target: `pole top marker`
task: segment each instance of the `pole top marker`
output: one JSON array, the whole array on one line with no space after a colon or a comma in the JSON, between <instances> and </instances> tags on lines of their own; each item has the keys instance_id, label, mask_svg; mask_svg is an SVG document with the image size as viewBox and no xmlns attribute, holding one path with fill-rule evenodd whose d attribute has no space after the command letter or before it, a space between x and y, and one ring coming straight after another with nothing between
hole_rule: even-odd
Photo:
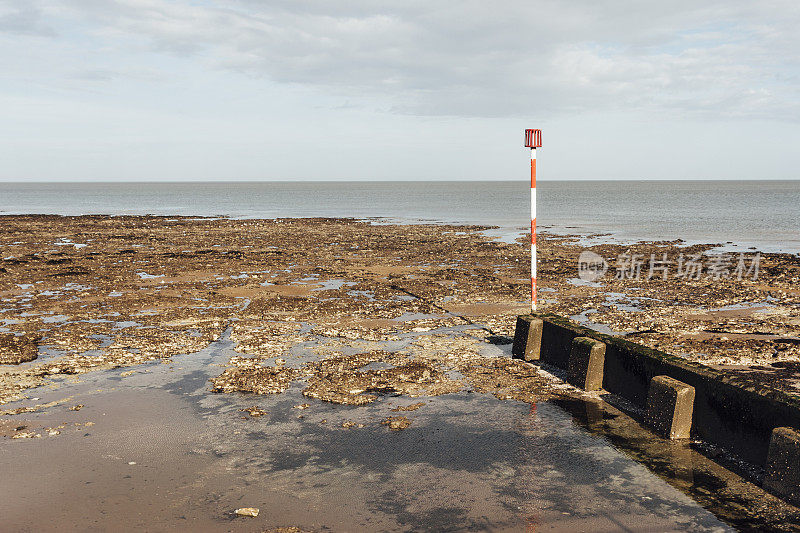
<instances>
[{"instance_id":1,"label":"pole top marker","mask_svg":"<svg viewBox=\"0 0 800 533\"><path fill-rule=\"evenodd\" d=\"M541 133L541 129L525 129L525 147L528 147L534 149L542 146Z\"/></svg>"}]
</instances>

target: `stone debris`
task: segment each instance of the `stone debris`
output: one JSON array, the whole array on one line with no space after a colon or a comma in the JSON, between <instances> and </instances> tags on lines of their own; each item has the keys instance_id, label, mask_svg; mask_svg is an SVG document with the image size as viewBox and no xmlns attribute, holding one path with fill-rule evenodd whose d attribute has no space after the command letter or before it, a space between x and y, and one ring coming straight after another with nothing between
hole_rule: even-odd
<instances>
[{"instance_id":1,"label":"stone debris","mask_svg":"<svg viewBox=\"0 0 800 533\"><path fill-rule=\"evenodd\" d=\"M79 411L85 406L82 404L77 404L68 408L71 411Z\"/></svg>"},{"instance_id":2,"label":"stone debris","mask_svg":"<svg viewBox=\"0 0 800 533\"><path fill-rule=\"evenodd\" d=\"M458 392L466 388L493 394L500 399L511 399L529 402L541 401L552 397L570 395L568 391L556 388L551 378L546 378L532 364L517 360L481 356L475 351L482 338L468 335L457 337L442 335L420 337L409 352L399 353L377 350L347 356L338 354L304 364L300 369L280 368L266 372L249 358L246 364L240 359L231 359L237 365L212 381L226 386L216 385L214 390L220 392L255 392L263 389L278 394L290 386L290 379L305 380L306 385L302 392L306 397L343 405L364 405L374 402L383 396L427 397ZM396 411L411 411L423 406L424 401L408 406L392 409ZM281 374L285 379L279 387L275 387L276 374ZM457 372L460 378L448 377L451 372ZM302 404L294 408L305 409L310 404Z\"/></svg>"},{"instance_id":3,"label":"stone debris","mask_svg":"<svg viewBox=\"0 0 800 533\"><path fill-rule=\"evenodd\" d=\"M411 420L404 416L395 416L387 418L380 423L383 425L387 425L391 431L397 431L402 430L408 428L411 424Z\"/></svg>"},{"instance_id":4,"label":"stone debris","mask_svg":"<svg viewBox=\"0 0 800 533\"><path fill-rule=\"evenodd\" d=\"M37 438L41 438L41 435L32 431L19 430L10 438L15 439L22 439Z\"/></svg>"},{"instance_id":5,"label":"stone debris","mask_svg":"<svg viewBox=\"0 0 800 533\"><path fill-rule=\"evenodd\" d=\"M256 366L238 366L226 370L223 374L210 380L213 386L213 391L227 393L236 391L243 392L249 392L257 394L275 394L284 392L298 375L296 370L289 368L266 367Z\"/></svg>"},{"instance_id":6,"label":"stone debris","mask_svg":"<svg viewBox=\"0 0 800 533\"><path fill-rule=\"evenodd\" d=\"M36 412L58 405L65 403L72 400L72 397L68 397L46 403L44 404L39 404L32 406L21 407L13 409L0 411L0 415L17 415L19 414ZM30 398L35 401L41 400L40 398Z\"/></svg>"},{"instance_id":7,"label":"stone debris","mask_svg":"<svg viewBox=\"0 0 800 533\"><path fill-rule=\"evenodd\" d=\"M396 412L403 412L414 411L426 405L425 402L418 402L413 404L401 406L398 406L390 410Z\"/></svg>"},{"instance_id":8,"label":"stone debris","mask_svg":"<svg viewBox=\"0 0 800 533\"><path fill-rule=\"evenodd\" d=\"M246 508L239 508L234 511L236 515L242 516L253 517L257 517L259 513L259 508L248 507Z\"/></svg>"},{"instance_id":9,"label":"stone debris","mask_svg":"<svg viewBox=\"0 0 800 533\"><path fill-rule=\"evenodd\" d=\"M44 428L44 430L48 435L49 436L56 436L62 433L60 431L67 427L68 423L63 423L55 427L48 427Z\"/></svg>"},{"instance_id":10,"label":"stone debris","mask_svg":"<svg viewBox=\"0 0 800 533\"><path fill-rule=\"evenodd\" d=\"M475 358L458 365L458 369L477 392L490 393L502 400L512 399L532 403L548 399L556 394L552 389L552 380L541 375L536 366L520 360L501 358Z\"/></svg>"},{"instance_id":11,"label":"stone debris","mask_svg":"<svg viewBox=\"0 0 800 533\"><path fill-rule=\"evenodd\" d=\"M28 413L35 412L39 410L39 406L34 407L21 407L14 409L0 411L0 415L16 415L24 413Z\"/></svg>"},{"instance_id":12,"label":"stone debris","mask_svg":"<svg viewBox=\"0 0 800 533\"><path fill-rule=\"evenodd\" d=\"M251 417L260 417L268 414L268 412L262 409L257 406L253 406L239 410L243 412L247 412Z\"/></svg>"},{"instance_id":13,"label":"stone debris","mask_svg":"<svg viewBox=\"0 0 800 533\"><path fill-rule=\"evenodd\" d=\"M426 362L407 359L392 353L377 351L353 356L336 356L308 364L307 368L311 375L308 380L308 385L303 391L304 396L334 403L349 405L363 405L375 401L379 394L405 394L410 396L435 395L456 392L461 389L461 384L448 378L444 373ZM374 362L394 363L398 365L383 369L362 369L367 365Z\"/></svg>"}]
</instances>

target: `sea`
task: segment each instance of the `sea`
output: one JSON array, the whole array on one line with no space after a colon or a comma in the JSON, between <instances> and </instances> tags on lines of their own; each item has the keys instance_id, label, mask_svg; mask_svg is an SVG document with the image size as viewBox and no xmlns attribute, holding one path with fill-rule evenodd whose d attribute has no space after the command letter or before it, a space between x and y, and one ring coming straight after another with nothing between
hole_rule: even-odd
<instances>
[{"instance_id":1,"label":"sea","mask_svg":"<svg viewBox=\"0 0 800 533\"><path fill-rule=\"evenodd\" d=\"M529 181L514 181L368 181L162 182L0 183L0 214L114 214L209 216L240 218L314 217L351 217L381 223L475 224L497 227L492 236L510 242L530 228L530 204ZM757 249L763 252L800 253L800 181L542 181L537 182L537 228L544 232L576 235L588 242L631 242L639 240L683 240L688 243L719 243L723 249Z\"/></svg>"}]
</instances>

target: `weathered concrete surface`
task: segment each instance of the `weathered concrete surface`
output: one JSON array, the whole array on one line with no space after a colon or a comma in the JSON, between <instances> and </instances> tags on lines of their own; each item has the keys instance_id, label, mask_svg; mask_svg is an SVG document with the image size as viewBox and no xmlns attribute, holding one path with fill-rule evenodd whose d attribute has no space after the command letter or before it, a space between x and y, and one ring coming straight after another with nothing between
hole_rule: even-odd
<instances>
[{"instance_id":1,"label":"weathered concrete surface","mask_svg":"<svg viewBox=\"0 0 800 533\"><path fill-rule=\"evenodd\" d=\"M517 318L512 354L514 358L522 359L526 361L536 361L540 359L540 355L543 323L541 319L529 316L521 316Z\"/></svg>"},{"instance_id":2,"label":"weathered concrete surface","mask_svg":"<svg viewBox=\"0 0 800 533\"><path fill-rule=\"evenodd\" d=\"M692 418L695 394L695 388L668 376L657 376L652 379L647 400L646 425L662 437L672 439L682 439L689 438L692 425Z\"/></svg>"},{"instance_id":3,"label":"weathered concrete surface","mask_svg":"<svg viewBox=\"0 0 800 533\"><path fill-rule=\"evenodd\" d=\"M575 337L572 342L567 371L567 379L570 384L588 391L598 390L602 388L605 353L606 347L604 343L588 337Z\"/></svg>"},{"instance_id":4,"label":"weathered concrete surface","mask_svg":"<svg viewBox=\"0 0 800 533\"><path fill-rule=\"evenodd\" d=\"M773 428L781 426L800 427L800 400L780 391L748 382L676 356L617 337L599 333L558 315L540 313L535 316L543 320L542 342L540 356L541 362L567 369L573 338L580 336L590 337L606 343L605 366L603 389L617 394L642 407L646 405L647 392L652 378L659 375L668 375L695 388L695 397L693 423L696 436L710 443L725 447L744 460L764 466Z\"/></svg>"},{"instance_id":5,"label":"weathered concrete surface","mask_svg":"<svg viewBox=\"0 0 800 533\"><path fill-rule=\"evenodd\" d=\"M800 432L794 428L786 427L778 427L773 430L769 448L763 487L787 499L795 504L800 504Z\"/></svg>"}]
</instances>

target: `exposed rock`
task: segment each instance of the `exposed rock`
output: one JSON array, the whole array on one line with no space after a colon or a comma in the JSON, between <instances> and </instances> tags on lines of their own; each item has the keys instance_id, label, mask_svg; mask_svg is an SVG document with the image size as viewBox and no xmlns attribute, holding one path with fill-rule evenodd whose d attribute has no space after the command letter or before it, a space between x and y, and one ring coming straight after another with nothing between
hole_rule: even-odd
<instances>
[{"instance_id":1,"label":"exposed rock","mask_svg":"<svg viewBox=\"0 0 800 533\"><path fill-rule=\"evenodd\" d=\"M512 338L516 314L526 313L529 281L527 240L523 235L516 243L496 242L482 233L488 227L474 226L372 224L349 219L240 220L142 216L30 216L1 216L0 246L9 250L0 261L3 328L17 337L43 337L37 345L57 352L45 362L0 369L0 403L21 398L25 390L48 382L51 377L142 364L200 350L219 339L229 325L236 352L254 356L254 367L288 367L286 376L255 370L257 380L245 377L251 367L232 361L230 367L241 367L219 382L219 391L279 392L287 382L309 379L308 394L346 403L368 403L385 394L423 395L449 392L467 385L504 397L529 400L548 396L536 378L519 376L513 383L493 384L490 374L505 371L479 359L473 344ZM675 277L678 260L713 252L714 244L688 245L679 241L585 246L578 236L539 235L539 309L603 325L638 342L796 394L800 359L800 256L762 253L759 278ZM468 350L430 356L434 348L418 349L397 361L381 358L390 368L330 370L300 367L291 350L300 343L319 342L311 350L328 359L336 353L371 353L383 343L472 323L481 326L469 337ZM596 287L578 283L578 255L587 248L606 259L611 267ZM640 280L614 276L615 258L628 254L644 260ZM674 271L648 279L648 259L666 255ZM406 378L386 371L414 361L430 366L427 378L408 367ZM53 250L53 242L66 237L82 246ZM356 372L354 383L343 383L335 374ZM0 340L0 362L9 355ZM534 391L522 382L530 378L537 385ZM737 261L734 254L728 263L732 274ZM14 347L10 361L18 360L19 347ZM33 355L36 346L21 350Z\"/></svg>"},{"instance_id":2,"label":"exposed rock","mask_svg":"<svg viewBox=\"0 0 800 533\"><path fill-rule=\"evenodd\" d=\"M35 360L38 356L38 344L41 339L40 336L26 334L18 336L12 333L0 333L0 364L18 364Z\"/></svg>"},{"instance_id":3,"label":"exposed rock","mask_svg":"<svg viewBox=\"0 0 800 533\"><path fill-rule=\"evenodd\" d=\"M403 406L399 406L392 409L392 411L397 412L403 412L414 411L425 405L425 402L419 402L412 404Z\"/></svg>"},{"instance_id":4,"label":"exposed rock","mask_svg":"<svg viewBox=\"0 0 800 533\"><path fill-rule=\"evenodd\" d=\"M411 424L411 420L404 416L395 416L393 417L389 417L382 421L381 423L388 426L390 430L397 431L402 430L408 428Z\"/></svg>"},{"instance_id":5,"label":"exposed rock","mask_svg":"<svg viewBox=\"0 0 800 533\"><path fill-rule=\"evenodd\" d=\"M298 375L296 370L289 368L261 367L235 367L226 370L223 374L211 380L214 392L251 392L257 394L274 394L284 392Z\"/></svg>"},{"instance_id":6,"label":"exposed rock","mask_svg":"<svg viewBox=\"0 0 800 533\"><path fill-rule=\"evenodd\" d=\"M260 417L268 414L268 412L262 409L257 406L252 406L248 408L241 409L239 410L243 412L247 412L251 417Z\"/></svg>"}]
</instances>

